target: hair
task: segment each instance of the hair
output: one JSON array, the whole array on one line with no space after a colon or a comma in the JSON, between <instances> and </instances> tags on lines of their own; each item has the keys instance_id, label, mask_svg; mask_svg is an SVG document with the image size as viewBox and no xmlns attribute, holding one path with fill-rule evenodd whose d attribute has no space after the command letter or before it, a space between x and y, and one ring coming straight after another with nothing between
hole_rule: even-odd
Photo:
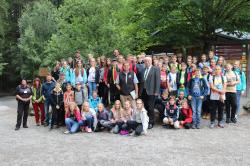
<instances>
[{"instance_id":1,"label":"hair","mask_svg":"<svg viewBox=\"0 0 250 166\"><path fill-rule=\"evenodd\" d=\"M39 87L41 86L41 82L39 78L38 77L34 79L33 82L33 87L34 87L38 88ZM36 81L39 81L39 83L38 87L37 87L36 86Z\"/></svg>"},{"instance_id":2,"label":"hair","mask_svg":"<svg viewBox=\"0 0 250 166\"><path fill-rule=\"evenodd\" d=\"M72 105L73 107L74 105L74 110L73 111L78 110L79 110L79 109L76 103L74 102L70 102L69 105L69 109L68 109L71 113L72 110L70 109Z\"/></svg>"},{"instance_id":3,"label":"hair","mask_svg":"<svg viewBox=\"0 0 250 166\"><path fill-rule=\"evenodd\" d=\"M140 101L142 103L143 109L144 107L144 103L142 99L137 99L136 102Z\"/></svg>"},{"instance_id":4,"label":"hair","mask_svg":"<svg viewBox=\"0 0 250 166\"><path fill-rule=\"evenodd\" d=\"M170 95L172 96L169 97L169 102L172 98L175 102L175 96Z\"/></svg>"},{"instance_id":5,"label":"hair","mask_svg":"<svg viewBox=\"0 0 250 166\"><path fill-rule=\"evenodd\" d=\"M183 99L181 102L181 106L183 103L187 103L188 106L188 100L187 99Z\"/></svg>"},{"instance_id":6,"label":"hair","mask_svg":"<svg viewBox=\"0 0 250 166\"><path fill-rule=\"evenodd\" d=\"M121 106L121 101L120 100L116 100L112 108L112 110L117 110L115 108L116 102L119 102L120 106L119 110L117 111L122 112L123 111L122 104Z\"/></svg>"},{"instance_id":7,"label":"hair","mask_svg":"<svg viewBox=\"0 0 250 166\"><path fill-rule=\"evenodd\" d=\"M84 69L82 64L81 67L81 68L78 67L78 63L82 61L78 61L75 66L75 75L78 77L80 73L80 69L81 69L82 72Z\"/></svg>"}]
</instances>

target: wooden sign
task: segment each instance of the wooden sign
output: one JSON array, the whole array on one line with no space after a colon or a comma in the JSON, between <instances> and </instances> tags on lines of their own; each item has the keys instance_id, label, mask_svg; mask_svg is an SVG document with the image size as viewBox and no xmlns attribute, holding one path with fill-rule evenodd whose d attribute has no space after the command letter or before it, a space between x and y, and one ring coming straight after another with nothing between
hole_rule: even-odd
<instances>
[{"instance_id":1,"label":"wooden sign","mask_svg":"<svg viewBox=\"0 0 250 166\"><path fill-rule=\"evenodd\" d=\"M50 73L48 68L46 67L43 67L39 68L39 76L44 77L48 75Z\"/></svg>"}]
</instances>

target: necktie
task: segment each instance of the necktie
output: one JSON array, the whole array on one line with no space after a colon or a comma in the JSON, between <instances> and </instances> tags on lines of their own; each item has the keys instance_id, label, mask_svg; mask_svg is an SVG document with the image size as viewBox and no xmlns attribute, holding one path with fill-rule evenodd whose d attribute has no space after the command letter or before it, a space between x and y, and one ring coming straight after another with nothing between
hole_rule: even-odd
<instances>
[{"instance_id":1,"label":"necktie","mask_svg":"<svg viewBox=\"0 0 250 166\"><path fill-rule=\"evenodd\" d=\"M148 71L149 73L149 68L146 68L145 74L144 77L145 81L147 79Z\"/></svg>"}]
</instances>

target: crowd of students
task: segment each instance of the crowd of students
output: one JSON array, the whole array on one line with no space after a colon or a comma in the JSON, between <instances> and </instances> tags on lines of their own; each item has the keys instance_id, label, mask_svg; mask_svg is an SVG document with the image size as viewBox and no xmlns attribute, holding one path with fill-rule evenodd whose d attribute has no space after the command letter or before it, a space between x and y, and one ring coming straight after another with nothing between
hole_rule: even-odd
<instances>
[{"instance_id":1,"label":"crowd of students","mask_svg":"<svg viewBox=\"0 0 250 166\"><path fill-rule=\"evenodd\" d=\"M17 117L17 122L15 130L19 130L22 123L24 128L28 128L27 124L28 110L31 100L35 114L35 121L37 126L43 125L47 126L51 129L66 125L66 129L65 134L71 133L75 133L79 131L91 133L106 130L116 134L127 135L136 135L147 134L147 130L153 128L155 123L155 109L159 111L159 118L165 128L186 129L200 129L201 125L201 118L206 119L210 119L210 128L218 127L224 129L224 122L228 123L236 123L239 116L240 108L240 98L246 89L246 80L245 73L241 70L239 61L235 61L234 64L227 63L222 56L218 57L211 50L208 55L204 54L200 55L200 61L197 57L188 55L185 60L181 53L161 57L153 56L147 56L143 53L137 56L127 55L126 58L120 54L119 50L114 50L114 58L106 58L103 56L95 59L90 54L88 61L81 58L80 51L76 52L74 58L63 59L57 62L51 73L46 76L46 80L43 84L39 78L35 78L32 87L27 85L27 81L24 78L16 90L16 97L18 102ZM227 116L224 121L224 111Z\"/></svg>"}]
</instances>

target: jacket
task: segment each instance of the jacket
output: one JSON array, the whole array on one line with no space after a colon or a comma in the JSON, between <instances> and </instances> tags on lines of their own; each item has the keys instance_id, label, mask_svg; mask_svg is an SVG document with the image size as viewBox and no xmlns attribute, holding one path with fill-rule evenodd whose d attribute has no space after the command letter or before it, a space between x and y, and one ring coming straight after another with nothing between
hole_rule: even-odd
<instances>
[{"instance_id":1,"label":"jacket","mask_svg":"<svg viewBox=\"0 0 250 166\"><path fill-rule=\"evenodd\" d=\"M99 68L97 67L95 67L95 83L97 83L98 84L100 80L100 75ZM89 75L89 73L90 67L89 69L88 67L87 72L87 79Z\"/></svg>"},{"instance_id":2,"label":"jacket","mask_svg":"<svg viewBox=\"0 0 250 166\"><path fill-rule=\"evenodd\" d=\"M192 123L192 109L190 108L181 108L180 112L180 116L184 117L184 121L183 119L185 125L187 123Z\"/></svg>"},{"instance_id":3,"label":"jacket","mask_svg":"<svg viewBox=\"0 0 250 166\"><path fill-rule=\"evenodd\" d=\"M42 86L42 93L45 98L45 100L50 101L51 101L51 92L54 88L55 86L55 82L52 81L51 83L45 82Z\"/></svg>"},{"instance_id":4,"label":"jacket","mask_svg":"<svg viewBox=\"0 0 250 166\"><path fill-rule=\"evenodd\" d=\"M179 116L179 109L176 104L174 105L170 105L168 104L165 109L164 114L165 117L173 119L174 123L175 122L178 120Z\"/></svg>"},{"instance_id":5,"label":"jacket","mask_svg":"<svg viewBox=\"0 0 250 166\"><path fill-rule=\"evenodd\" d=\"M204 96L205 97L207 95L208 89L207 83L204 78L199 78L199 84L200 92L200 96ZM196 78L197 77L193 78L192 78L189 83L188 87L189 93L189 95L194 96L194 93L193 89L194 87L194 82ZM199 97L197 96L195 96L195 97Z\"/></svg>"},{"instance_id":6,"label":"jacket","mask_svg":"<svg viewBox=\"0 0 250 166\"><path fill-rule=\"evenodd\" d=\"M148 118L147 112L145 108L143 108L140 112L140 116L142 123L144 133L147 133L148 126L149 120L149 116ZM136 121L136 114L137 110L134 110L132 114L132 120L135 121Z\"/></svg>"},{"instance_id":7,"label":"jacket","mask_svg":"<svg viewBox=\"0 0 250 166\"><path fill-rule=\"evenodd\" d=\"M97 107L100 102L101 104L101 99L102 98L98 97L95 99L91 96L89 100L89 102L90 108L95 109L93 110L97 111Z\"/></svg>"},{"instance_id":8,"label":"jacket","mask_svg":"<svg viewBox=\"0 0 250 166\"><path fill-rule=\"evenodd\" d=\"M77 122L81 122L82 120L81 115L79 110L77 109L78 110L74 110L74 115L75 117ZM70 112L69 111L65 113L65 119L70 117Z\"/></svg>"},{"instance_id":9,"label":"jacket","mask_svg":"<svg viewBox=\"0 0 250 166\"><path fill-rule=\"evenodd\" d=\"M82 111L82 120L85 120L87 116L92 116L94 118L94 122L93 125L94 129L96 129L97 123L97 115L94 109L90 108L89 112L86 112Z\"/></svg>"},{"instance_id":10,"label":"jacket","mask_svg":"<svg viewBox=\"0 0 250 166\"><path fill-rule=\"evenodd\" d=\"M31 88L33 93L32 98L32 103L35 103L35 101L37 97L37 92L40 93L40 96L38 100L38 103L44 103L42 91L42 86L41 86L39 87L38 88L38 89L34 87Z\"/></svg>"},{"instance_id":11,"label":"jacket","mask_svg":"<svg viewBox=\"0 0 250 166\"><path fill-rule=\"evenodd\" d=\"M146 80L144 79L146 78L143 78L142 82L142 87L146 89L147 95L153 95L158 94L159 96L160 92L160 69L158 67L152 66L151 67L151 68L149 72L148 73ZM143 73L143 76L144 77L146 70L146 67Z\"/></svg>"},{"instance_id":12,"label":"jacket","mask_svg":"<svg viewBox=\"0 0 250 166\"><path fill-rule=\"evenodd\" d=\"M239 91L245 91L246 89L246 78L245 73L238 68L234 68L234 70L232 71L236 72L237 75L238 73L240 80L240 84L239 82L236 86L236 90Z\"/></svg>"}]
</instances>

